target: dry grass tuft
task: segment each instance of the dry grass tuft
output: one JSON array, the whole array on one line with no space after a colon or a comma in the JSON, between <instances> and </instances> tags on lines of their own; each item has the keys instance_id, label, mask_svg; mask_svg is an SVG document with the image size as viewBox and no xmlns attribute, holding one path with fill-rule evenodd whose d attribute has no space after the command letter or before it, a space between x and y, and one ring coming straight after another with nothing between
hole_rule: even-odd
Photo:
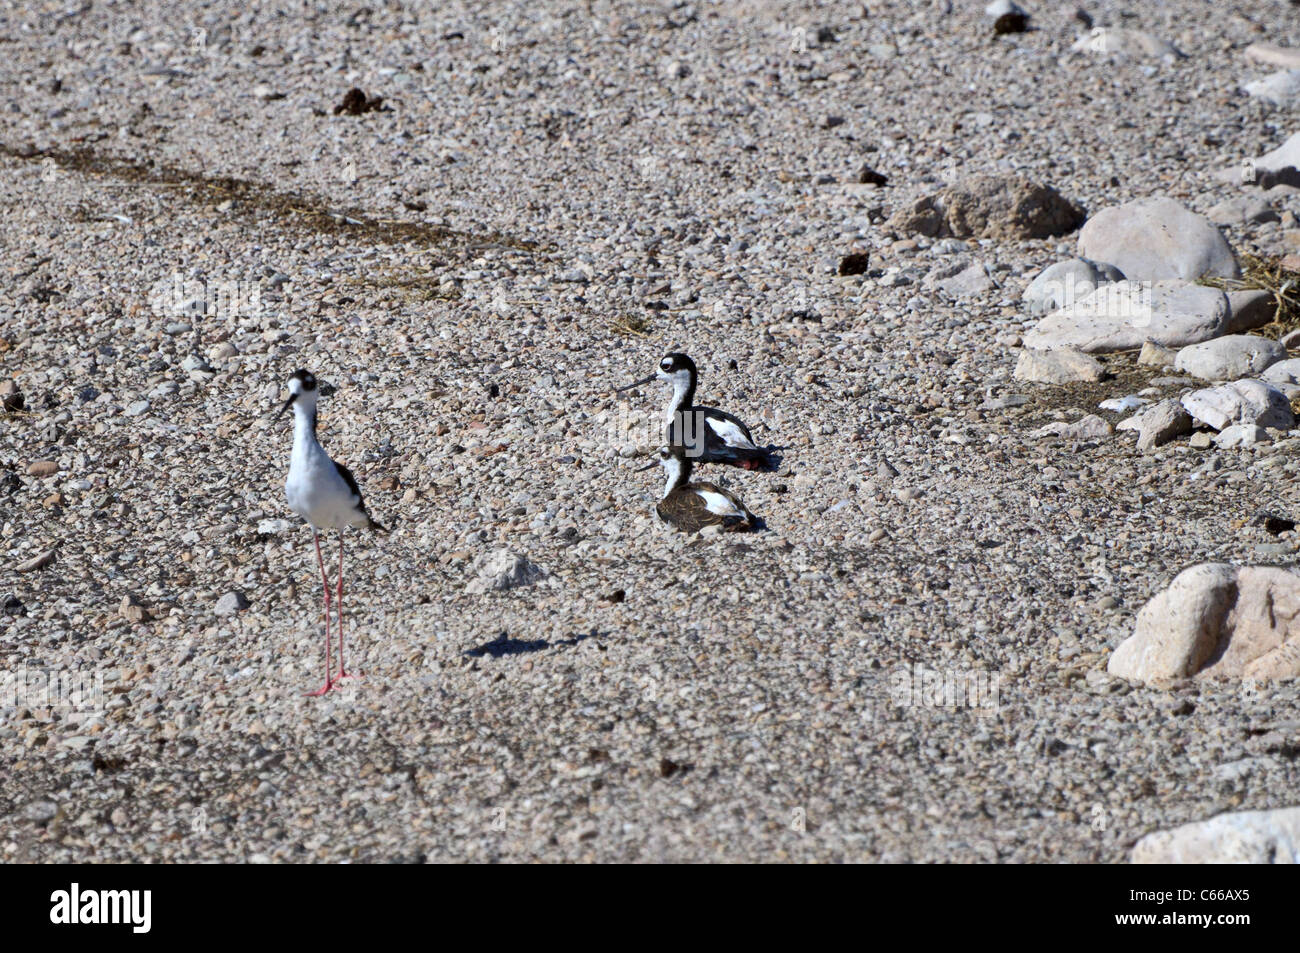
<instances>
[{"instance_id":1,"label":"dry grass tuft","mask_svg":"<svg viewBox=\"0 0 1300 953\"><path fill-rule=\"evenodd\" d=\"M610 321L609 326L613 332L623 335L645 337L649 335L650 321L645 315L622 315Z\"/></svg>"},{"instance_id":2,"label":"dry grass tuft","mask_svg":"<svg viewBox=\"0 0 1300 953\"><path fill-rule=\"evenodd\" d=\"M1275 307L1274 322L1258 330L1259 334L1279 339L1300 326L1300 273L1283 266L1281 257L1242 254L1240 260L1243 276L1239 279L1208 277L1200 278L1199 283L1228 292L1252 290L1265 290L1273 296Z\"/></svg>"}]
</instances>

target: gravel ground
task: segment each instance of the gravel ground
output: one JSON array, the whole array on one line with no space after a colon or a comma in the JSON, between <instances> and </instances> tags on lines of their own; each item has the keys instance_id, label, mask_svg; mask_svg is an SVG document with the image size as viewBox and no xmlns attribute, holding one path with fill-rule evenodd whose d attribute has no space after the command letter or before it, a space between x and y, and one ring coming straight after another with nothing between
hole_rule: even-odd
<instances>
[{"instance_id":1,"label":"gravel ground","mask_svg":"<svg viewBox=\"0 0 1300 953\"><path fill-rule=\"evenodd\" d=\"M1214 175L1285 140L1289 115L1238 90L1264 71L1241 54L1250 42L1296 42L1290 4L1086 3L1095 24L1147 29L1188 55L1167 61L1069 51L1086 29L1070 5L1029 4L1031 31L996 37L982 2L722 3L372 4L285 10L186 1L11 8L1 14L0 376L17 384L24 406L0 418L0 657L9 676L52 670L102 679L102 706L0 702L0 854L6 861L1123 861L1140 835L1231 810L1293 806L1300 775L1296 687L1188 682L1160 692L1110 678L1104 665L1146 600L1197 561L1294 566L1297 539L1249 524L1260 507L1296 515L1297 438L1239 450L1194 450L1184 441L1139 454L1129 434L1084 441L1034 435L1047 422L1076 419L1163 376L1129 354L1108 356L1109 381L1056 387L1012 382L1019 336L1036 322L1019 297L1034 272L1073 253L1073 239L936 242L889 230L889 215L966 174L1015 172L1050 185L1088 210L1161 193L1202 212L1241 190ZM702 370L700 399L740 414L782 457L777 474L710 470L766 522L753 536L682 537L653 519L660 476L642 472L664 395L657 386L615 396L670 349L690 352ZM274 414L299 366L338 388L321 402L321 442L353 470L388 537L349 534L347 627L366 677L320 699L319 581L309 538L282 495L292 427ZM1282 221L1226 229L1238 252L1294 251L1300 196L1276 201ZM918 669L991 690L978 705L933 705L899 689ZM989 265L993 288L955 300L923 279L962 258ZM480 592L483 564L507 549L546 573L532 585ZM838 276L842 257L866 252L866 273ZM887 177L886 186L859 183L864 165Z\"/></svg>"}]
</instances>

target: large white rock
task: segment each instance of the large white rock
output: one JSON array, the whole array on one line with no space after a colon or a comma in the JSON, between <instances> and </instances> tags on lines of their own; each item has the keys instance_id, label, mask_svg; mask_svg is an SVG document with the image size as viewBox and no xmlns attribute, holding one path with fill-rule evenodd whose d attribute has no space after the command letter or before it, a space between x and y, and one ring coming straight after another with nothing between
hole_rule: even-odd
<instances>
[{"instance_id":1,"label":"large white rock","mask_svg":"<svg viewBox=\"0 0 1300 953\"><path fill-rule=\"evenodd\" d=\"M1214 443L1219 447L1225 449L1231 449L1239 447L1250 446L1267 441L1268 437L1266 430L1254 425L1232 425L1223 429L1214 439Z\"/></svg>"},{"instance_id":2,"label":"large white rock","mask_svg":"<svg viewBox=\"0 0 1300 953\"><path fill-rule=\"evenodd\" d=\"M1041 271L1026 288L1021 296L1032 314L1041 314L1071 304L1091 293L1098 285L1122 280L1125 275L1112 265L1074 258L1051 265Z\"/></svg>"},{"instance_id":3,"label":"large white rock","mask_svg":"<svg viewBox=\"0 0 1300 953\"><path fill-rule=\"evenodd\" d=\"M1278 389L1260 380L1245 379L1191 392L1181 397L1181 402L1188 413L1217 431L1234 424L1253 425L1261 427L1289 430L1294 426L1295 420L1286 396Z\"/></svg>"},{"instance_id":4,"label":"large white rock","mask_svg":"<svg viewBox=\"0 0 1300 953\"><path fill-rule=\"evenodd\" d=\"M1070 48L1075 52L1087 52L1103 55L1115 54L1127 56L1177 59L1185 56L1177 48L1148 32L1134 29L1097 27L1078 39Z\"/></svg>"},{"instance_id":5,"label":"large white rock","mask_svg":"<svg viewBox=\"0 0 1300 953\"><path fill-rule=\"evenodd\" d=\"M1194 566L1180 573L1167 588L1152 598L1138 614L1133 634L1116 649L1106 668L1114 676L1158 686L1183 678L1221 679L1226 678L1278 679L1300 677L1300 574L1270 567L1237 567L1226 564L1208 563Z\"/></svg>"},{"instance_id":6,"label":"large white rock","mask_svg":"<svg viewBox=\"0 0 1300 953\"><path fill-rule=\"evenodd\" d=\"M1272 365L1286 358L1287 350L1277 341L1253 335L1228 335L1182 348L1177 355L1175 366L1177 370L1203 380L1219 381L1232 380L1259 374Z\"/></svg>"},{"instance_id":7,"label":"large white rock","mask_svg":"<svg viewBox=\"0 0 1300 953\"><path fill-rule=\"evenodd\" d=\"M1214 224L1168 197L1152 197L1101 210L1086 221L1080 232L1077 246L1080 257L1114 265L1129 279L1135 281L1157 281L1169 279L1194 280L1203 276L1237 278L1240 272L1230 247Z\"/></svg>"},{"instance_id":8,"label":"large white rock","mask_svg":"<svg viewBox=\"0 0 1300 953\"><path fill-rule=\"evenodd\" d=\"M1300 395L1300 359L1291 359L1281 361L1272 365L1261 375L1262 379L1276 387L1290 399Z\"/></svg>"},{"instance_id":9,"label":"large white rock","mask_svg":"<svg viewBox=\"0 0 1300 953\"><path fill-rule=\"evenodd\" d=\"M1143 451L1153 449L1190 432L1192 428L1191 418L1177 400L1166 399L1148 408L1141 413L1123 422L1119 429L1136 429L1139 434L1137 448Z\"/></svg>"},{"instance_id":10,"label":"large white rock","mask_svg":"<svg viewBox=\"0 0 1300 953\"><path fill-rule=\"evenodd\" d=\"M1126 281L1101 284L1091 294L1044 317L1024 338L1025 347L1044 349L1068 347L1093 353L1137 349L1149 341L1167 347L1179 347L1208 340L1225 333L1230 313L1226 296L1218 289L1176 281L1150 283Z\"/></svg>"},{"instance_id":11,"label":"large white rock","mask_svg":"<svg viewBox=\"0 0 1300 953\"><path fill-rule=\"evenodd\" d=\"M1300 807L1221 814L1209 819L1146 835L1135 844L1131 859L1134 864L1300 864Z\"/></svg>"},{"instance_id":12,"label":"large white rock","mask_svg":"<svg viewBox=\"0 0 1300 953\"><path fill-rule=\"evenodd\" d=\"M1274 105L1283 107L1293 105L1300 97L1300 70L1286 70L1243 85L1243 89L1248 95Z\"/></svg>"},{"instance_id":13,"label":"large white rock","mask_svg":"<svg viewBox=\"0 0 1300 953\"><path fill-rule=\"evenodd\" d=\"M1022 350L1014 371L1014 379L1018 381L1058 384L1080 381L1097 382L1104 376L1104 368L1098 360L1089 355L1072 349L1063 348L1049 351Z\"/></svg>"}]
</instances>

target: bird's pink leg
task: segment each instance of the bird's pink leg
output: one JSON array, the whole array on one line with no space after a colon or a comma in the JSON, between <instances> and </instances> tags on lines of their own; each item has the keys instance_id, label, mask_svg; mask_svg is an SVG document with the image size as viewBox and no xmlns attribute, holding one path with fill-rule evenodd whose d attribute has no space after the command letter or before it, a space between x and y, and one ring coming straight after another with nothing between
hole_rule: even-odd
<instances>
[{"instance_id":1,"label":"bird's pink leg","mask_svg":"<svg viewBox=\"0 0 1300 953\"><path fill-rule=\"evenodd\" d=\"M337 588L337 598L339 650L340 666L338 679L348 678L344 663L344 644L342 623L343 615L343 530L339 530L339 570Z\"/></svg>"},{"instance_id":2,"label":"bird's pink leg","mask_svg":"<svg viewBox=\"0 0 1300 953\"><path fill-rule=\"evenodd\" d=\"M331 597L329 579L324 565L319 542L319 534L313 530L313 535L318 562L322 575L324 594L324 608L326 636L325 642L326 648L326 681L323 687L314 692L306 693L310 696L317 696L325 694L335 685L332 678L330 622L330 605Z\"/></svg>"}]
</instances>

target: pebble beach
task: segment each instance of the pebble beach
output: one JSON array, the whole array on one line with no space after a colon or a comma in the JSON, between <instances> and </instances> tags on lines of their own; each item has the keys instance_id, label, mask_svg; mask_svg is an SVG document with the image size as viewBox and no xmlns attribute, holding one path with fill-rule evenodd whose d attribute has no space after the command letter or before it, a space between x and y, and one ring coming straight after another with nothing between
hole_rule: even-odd
<instances>
[{"instance_id":1,"label":"pebble beach","mask_svg":"<svg viewBox=\"0 0 1300 953\"><path fill-rule=\"evenodd\" d=\"M1290 3L715 2L398 3L272 7L184 1L9 6L0 20L0 760L0 859L9 862L783 862L1096 863L1295 859L1300 852L1300 498L1300 313L1288 283L1300 267L1300 32ZM701 467L761 519L753 533L675 533L656 517L664 387L617 388L651 373L665 352L687 352L700 368L699 401L738 414L776 458L773 472ZM284 500L292 425L277 414L300 367L332 386L320 400L319 441L353 472L383 535L348 532L344 627L362 677L318 698L323 633L312 535Z\"/></svg>"}]
</instances>

